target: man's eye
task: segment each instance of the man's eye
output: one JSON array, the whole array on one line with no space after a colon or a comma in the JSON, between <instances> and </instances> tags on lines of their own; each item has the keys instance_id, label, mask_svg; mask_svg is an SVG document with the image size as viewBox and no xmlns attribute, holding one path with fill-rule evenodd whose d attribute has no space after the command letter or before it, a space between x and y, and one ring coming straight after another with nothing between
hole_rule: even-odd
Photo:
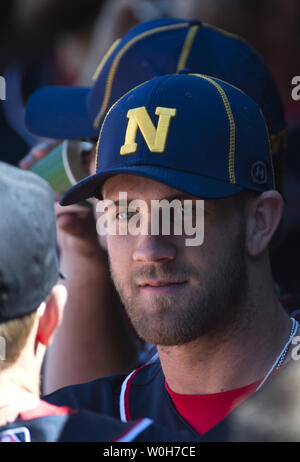
<instances>
[{"instance_id":1,"label":"man's eye","mask_svg":"<svg viewBox=\"0 0 300 462\"><path fill-rule=\"evenodd\" d=\"M194 208L194 206L188 206L181 208L183 209L182 211L185 216L188 215L193 215L195 211Z\"/></svg>"},{"instance_id":2,"label":"man's eye","mask_svg":"<svg viewBox=\"0 0 300 462\"><path fill-rule=\"evenodd\" d=\"M184 213L185 211L183 203L182 205L177 207L177 211L178 215L180 215Z\"/></svg>"},{"instance_id":3,"label":"man's eye","mask_svg":"<svg viewBox=\"0 0 300 462\"><path fill-rule=\"evenodd\" d=\"M127 211L121 211L116 214L116 219L120 222L124 222L129 220L136 212L132 212L125 210Z\"/></svg>"},{"instance_id":4,"label":"man's eye","mask_svg":"<svg viewBox=\"0 0 300 462\"><path fill-rule=\"evenodd\" d=\"M194 210L193 211L193 206L187 205L189 206L187 206L183 204L180 206L176 207L176 215L179 217L184 217L185 215L189 215L193 214Z\"/></svg>"}]
</instances>

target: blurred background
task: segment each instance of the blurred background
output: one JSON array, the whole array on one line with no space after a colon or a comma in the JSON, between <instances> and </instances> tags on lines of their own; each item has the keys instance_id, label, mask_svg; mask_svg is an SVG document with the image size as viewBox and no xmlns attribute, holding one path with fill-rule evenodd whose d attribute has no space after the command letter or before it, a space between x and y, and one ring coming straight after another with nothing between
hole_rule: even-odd
<instances>
[{"instance_id":1,"label":"blurred background","mask_svg":"<svg viewBox=\"0 0 300 462\"><path fill-rule=\"evenodd\" d=\"M6 78L6 101L0 101L0 159L15 165L24 157L30 148L43 140L29 133L24 126L24 107L30 94L41 86L54 84L65 85L91 85L93 74L99 62L113 41L139 22L159 17L174 17L198 19L242 36L260 53L272 71L279 87L284 104L289 131L289 145L283 166L287 207L285 231L280 240L281 244L273 255L275 278L284 290L300 293L300 231L300 175L299 142L300 102L292 99L292 78L300 74L300 0L112 0L2 0L0 4L0 75Z\"/></svg>"}]
</instances>

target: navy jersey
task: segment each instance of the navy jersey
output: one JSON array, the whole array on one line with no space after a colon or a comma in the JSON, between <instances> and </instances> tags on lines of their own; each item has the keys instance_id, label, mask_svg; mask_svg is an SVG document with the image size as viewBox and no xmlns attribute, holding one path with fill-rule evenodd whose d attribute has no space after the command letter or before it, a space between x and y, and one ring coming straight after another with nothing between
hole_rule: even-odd
<instances>
[{"instance_id":1,"label":"navy jersey","mask_svg":"<svg viewBox=\"0 0 300 462\"><path fill-rule=\"evenodd\" d=\"M150 418L143 418L127 423L123 423L116 419L106 416L101 415L89 410L75 410L66 406L60 407L41 401L39 406L32 410L22 412L14 422L0 427L0 442L113 442L145 442L186 441L178 436L172 434L164 428L157 427Z\"/></svg>"},{"instance_id":2,"label":"navy jersey","mask_svg":"<svg viewBox=\"0 0 300 462\"><path fill-rule=\"evenodd\" d=\"M53 404L70 406L75 409L86 409L120 419L123 422L130 422L145 417L149 418L161 426L167 428L170 432L185 438L190 441L194 441L200 438L198 434L178 412L174 406L165 386L165 378L159 362L148 364L137 369L127 376L119 374L99 379L83 384L66 387L44 398Z\"/></svg>"},{"instance_id":3,"label":"navy jersey","mask_svg":"<svg viewBox=\"0 0 300 462\"><path fill-rule=\"evenodd\" d=\"M119 418L124 422L131 422L146 416L158 424L177 434L184 435L189 441L243 441L252 440L262 441L264 437L261 428L262 415L269 413L269 420L272 424L275 408L281 403L285 404L276 414L277 425L283 429L291 411L290 398L296 380L299 385L296 389L300 390L300 361L290 360L288 365L282 367L280 371L259 390L247 399L223 420L202 436L198 435L185 419L179 414L174 406L165 386L165 378L159 362L144 366L127 375L116 375L97 380L84 384L66 387L50 395L46 399L53 403L67 404L77 409L85 408ZM266 407L262 413L261 402L265 403ZM298 433L300 442L300 416L299 418ZM254 417L250 429L249 416ZM293 380L289 381L290 373L294 373ZM286 386L286 382L290 383L291 393ZM300 393L295 398L296 402L300 401ZM298 348L300 358L300 344Z\"/></svg>"}]
</instances>

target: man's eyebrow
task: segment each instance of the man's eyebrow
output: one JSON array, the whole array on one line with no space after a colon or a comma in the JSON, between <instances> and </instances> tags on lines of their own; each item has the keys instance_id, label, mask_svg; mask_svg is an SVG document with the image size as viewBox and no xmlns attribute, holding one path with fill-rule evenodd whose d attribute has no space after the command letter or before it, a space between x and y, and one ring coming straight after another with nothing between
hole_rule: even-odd
<instances>
[{"instance_id":1,"label":"man's eyebrow","mask_svg":"<svg viewBox=\"0 0 300 462\"><path fill-rule=\"evenodd\" d=\"M127 207L130 205L131 201L142 201L145 199L140 199L127 197L127 201L123 200L117 200L115 201L111 199L106 199L102 202L106 202L105 209L106 212L108 212L112 209L115 210L118 208L123 207ZM165 200L169 202L172 202L173 200L186 201L186 200L193 201L200 201L204 202L205 200L197 197L186 194L176 193L178 194L175 194L157 199L158 202ZM208 208L206 203L205 212L207 214L212 214L212 209L211 211L209 206Z\"/></svg>"},{"instance_id":2,"label":"man's eyebrow","mask_svg":"<svg viewBox=\"0 0 300 462\"><path fill-rule=\"evenodd\" d=\"M198 198L185 194L184 194L179 193L175 194L165 197L159 200L168 200L170 202L174 200L181 200L179 201L186 200L195 200Z\"/></svg>"},{"instance_id":3,"label":"man's eyebrow","mask_svg":"<svg viewBox=\"0 0 300 462\"><path fill-rule=\"evenodd\" d=\"M157 199L159 201L166 200L170 202L177 199L178 200L182 201L183 200L195 200L198 198L183 194L178 193L170 196L163 197L159 199ZM140 198L141 199L127 197L127 202L123 200L117 200L115 201L111 199L105 199L111 203L107 206L108 208L114 205L116 207L124 206L129 205L131 201L140 200L145 200ZM154 200L156 200L155 199L151 199Z\"/></svg>"},{"instance_id":4,"label":"man's eyebrow","mask_svg":"<svg viewBox=\"0 0 300 462\"><path fill-rule=\"evenodd\" d=\"M115 207L125 206L129 204L127 203L131 201L130 200L124 201L119 201L121 200L114 201L110 199L104 199L103 202L106 203L105 206L106 209L109 209L114 206Z\"/></svg>"}]
</instances>

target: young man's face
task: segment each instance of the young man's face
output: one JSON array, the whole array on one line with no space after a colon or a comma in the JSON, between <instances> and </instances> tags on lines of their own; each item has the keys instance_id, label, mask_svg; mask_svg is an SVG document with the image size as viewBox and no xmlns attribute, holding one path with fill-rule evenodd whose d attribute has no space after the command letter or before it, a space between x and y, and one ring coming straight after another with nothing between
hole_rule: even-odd
<instances>
[{"instance_id":1,"label":"young man's face","mask_svg":"<svg viewBox=\"0 0 300 462\"><path fill-rule=\"evenodd\" d=\"M233 323L239 316L239 310L246 292L247 280L245 240L245 229L243 215L232 198L204 201L204 242L199 246L186 246L186 235L151 235L150 230L148 235L108 235L108 248L112 278L134 327L141 337L151 343L163 345L180 345L191 341L205 334L224 327L225 323ZM174 199L197 199L161 183L141 176L129 175L116 175L105 182L102 191L104 199L119 201L119 192L127 192L128 203L134 199L144 200L150 206L151 200ZM124 220L124 211L115 218Z\"/></svg>"}]
</instances>

